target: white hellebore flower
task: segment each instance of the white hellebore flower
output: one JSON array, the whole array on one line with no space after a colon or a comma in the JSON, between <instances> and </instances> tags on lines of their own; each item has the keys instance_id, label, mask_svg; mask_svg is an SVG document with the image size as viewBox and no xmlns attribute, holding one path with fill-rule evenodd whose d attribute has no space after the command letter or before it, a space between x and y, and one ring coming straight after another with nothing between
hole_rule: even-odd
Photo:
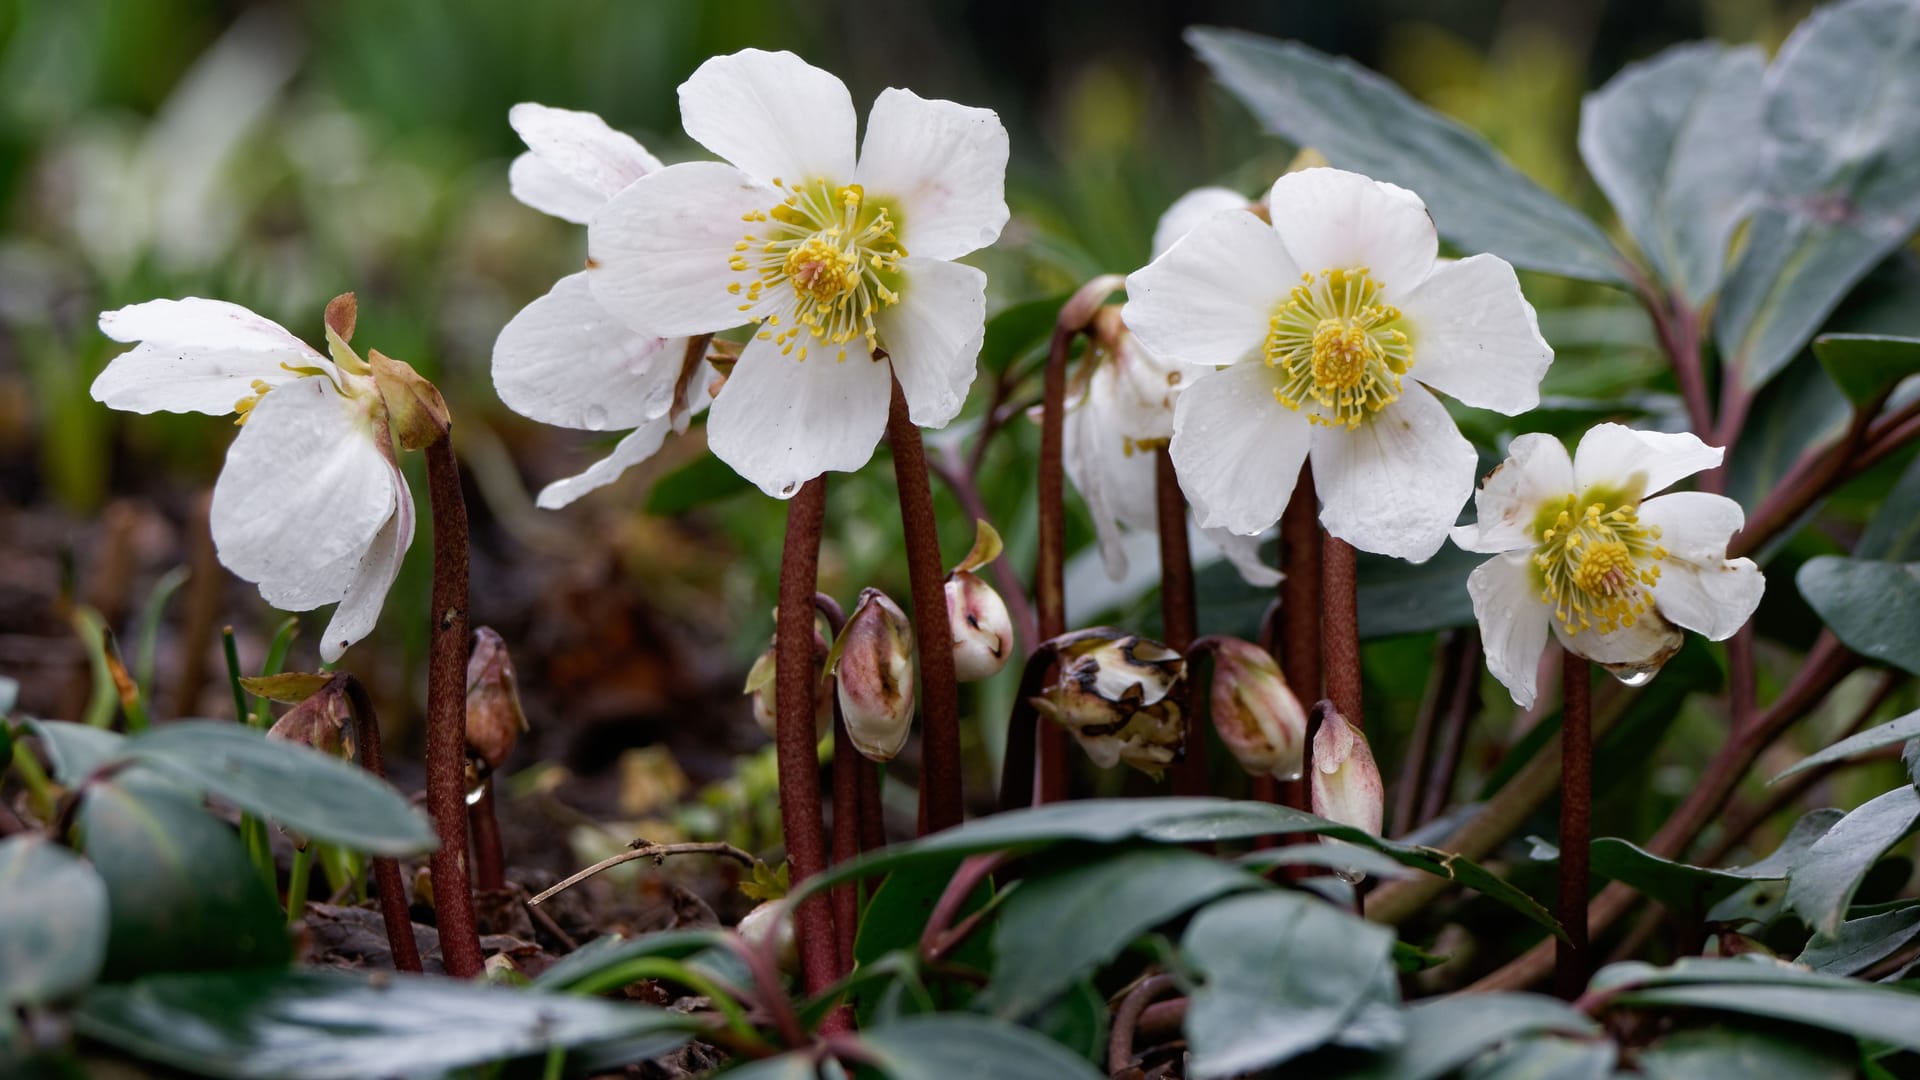
<instances>
[{"instance_id":1,"label":"white hellebore flower","mask_svg":"<svg viewBox=\"0 0 1920 1080\"><path fill-rule=\"evenodd\" d=\"M1735 500L1693 491L1650 497L1689 475L1719 466L1723 452L1692 435L1638 432L1617 424L1601 424L1586 432L1571 460L1559 440L1539 433L1514 438L1506 461L1489 476L1475 497L1478 522L1454 529L1454 541L1465 550L1497 554L1469 575L1469 593L1485 642L1488 667L1523 709L1534 701L1536 673L1550 627L1566 649L1606 666L1633 686L1648 679L1682 644L1676 625L1722 641L1746 623L1762 597L1765 579L1751 559L1726 559L1727 543L1744 525L1744 514Z\"/></svg>"},{"instance_id":2,"label":"white hellebore flower","mask_svg":"<svg viewBox=\"0 0 1920 1080\"><path fill-rule=\"evenodd\" d=\"M715 373L705 360L705 339L667 338L637 332L611 315L594 298L585 271L566 276L515 316L499 334L493 353L493 380L502 401L516 412L541 422L588 431L631 429L607 457L578 475L549 484L536 497L540 507L554 510L616 480L625 470L658 452L669 429L684 434L692 416L706 407ZM513 196L529 207L583 225L610 199L639 178L662 170L662 164L631 137L612 129L597 115L522 102L509 111L509 121L531 149L514 160L508 175Z\"/></svg>"},{"instance_id":3,"label":"white hellebore flower","mask_svg":"<svg viewBox=\"0 0 1920 1080\"><path fill-rule=\"evenodd\" d=\"M110 339L141 344L114 359L92 384L91 396L112 408L141 413L160 411L240 415L241 433L234 439L213 492L209 525L220 561L236 574L257 584L264 600L281 610L304 611L338 603L320 643L321 659L330 662L371 631L414 532L414 507L409 489L394 460L386 410L367 364L330 328L331 361L277 324L239 306L214 299L153 300L102 314L99 326Z\"/></svg>"},{"instance_id":4,"label":"white hellebore flower","mask_svg":"<svg viewBox=\"0 0 1920 1080\"><path fill-rule=\"evenodd\" d=\"M1125 532L1157 530L1155 450L1171 438L1176 397L1193 375L1187 364L1165 361L1148 352L1118 321L1096 316L1092 373L1082 394L1070 406L1064 418L1063 455L1066 473L1085 501L1094 523L1106 574L1117 582L1127 575L1128 560L1123 540ZM1179 198L1162 217L1153 236L1155 258L1199 222L1223 210L1248 210L1250 201L1224 188L1200 188ZM1260 560L1258 535L1244 536L1213 527L1202 531L1253 587L1271 587L1281 575Z\"/></svg>"},{"instance_id":5,"label":"white hellebore flower","mask_svg":"<svg viewBox=\"0 0 1920 1080\"><path fill-rule=\"evenodd\" d=\"M1435 553L1473 489L1476 455L1432 390L1510 415L1532 408L1552 354L1507 262L1483 254L1441 264L1435 228L1419 198L1402 188L1331 168L1310 168L1279 177L1268 195L1271 226L1253 214L1226 211L1209 217L1128 282L1127 324L1151 353L1217 371L1195 380L1177 401L1171 452L1182 486L1204 525L1254 535L1279 519L1304 459L1311 459L1324 528L1360 549L1417 561Z\"/></svg>"},{"instance_id":6,"label":"white hellebore flower","mask_svg":"<svg viewBox=\"0 0 1920 1080\"><path fill-rule=\"evenodd\" d=\"M719 457L766 492L785 498L825 470L856 470L870 458L888 421L893 376L899 379L913 423L941 428L959 412L971 383L984 329L985 274L951 261L995 241L1008 217L1003 191L1009 140L995 113L888 88L876 99L856 161L854 106L844 83L789 53L748 50L706 61L678 90L686 133L731 163L684 162L645 176L614 196L589 224L589 285L601 305L637 331L664 336L711 333L750 323L758 328L712 407L708 443Z\"/></svg>"}]
</instances>

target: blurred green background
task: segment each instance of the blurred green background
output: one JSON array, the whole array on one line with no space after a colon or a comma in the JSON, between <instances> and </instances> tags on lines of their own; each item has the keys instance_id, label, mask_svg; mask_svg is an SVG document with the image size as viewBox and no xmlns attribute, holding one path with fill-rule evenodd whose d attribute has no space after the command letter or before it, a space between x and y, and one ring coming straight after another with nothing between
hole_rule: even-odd
<instances>
[{"instance_id":1,"label":"blurred green background","mask_svg":"<svg viewBox=\"0 0 1920 1080\"><path fill-rule=\"evenodd\" d=\"M196 501L213 483L231 427L208 417L118 415L89 400L87 385L117 347L96 332L97 312L154 297L213 296L244 304L315 340L326 299L349 289L360 295L359 343L408 360L440 383L455 412L475 531L474 612L514 645L536 729L521 757L558 758L589 774L626 748L666 742L687 772L718 777L760 742L737 695L740 676L769 633L783 509L703 463L697 431L618 484L556 515L533 510L528 492L582 467L609 444L521 421L500 407L487 376L492 339L511 315L581 261L584 233L513 202L505 168L519 148L505 115L520 100L597 111L670 162L703 154L679 133L674 88L707 56L746 46L791 49L844 78L860 103L891 84L998 110L1012 136L1011 223L998 247L976 258L991 274L990 310L1063 293L1093 274L1140 266L1157 216L1184 189L1215 182L1257 193L1293 155L1209 83L1179 34L1190 23L1240 26L1353 57L1488 136L1525 172L1603 221L1611 220L1573 152L1580 97L1626 63L1698 36L1776 45L1809 4L1723 0L1648 2L1046 3L670 2L666 0L335 0L254 4L200 0L0 0L0 667L23 678L26 711L69 717L90 688L65 612L75 600L94 604L125 637L161 573L194 560ZM1548 393L1614 395L1664 378L1647 345L1644 318L1617 293L1532 278L1526 286L1562 356L1604 350L1605 365L1556 365ZM834 478L823 588L849 602L863 584L906 595L887 455L857 476ZM383 690L403 731L419 696L428 548L425 522L378 631L345 661ZM218 655L193 638L191 596L159 611L158 682L180 711L222 712ZM1023 577L1031 565L1033 430L1017 422L989 456L983 492ZM275 620L249 588L228 581L209 602L256 663ZM1425 668L1431 634L1382 645L1375 662ZM1006 678L968 692L976 716L1003 716L1013 688ZM958 558L972 526L939 488L946 548ZM1417 679L1389 687L1390 708L1411 711L1422 691ZM1248 591L1231 613L1237 630L1267 599ZM311 633L296 644L290 666L313 666ZM1135 599L1126 610L1150 630L1153 604ZM965 437L967 418L933 444Z\"/></svg>"}]
</instances>

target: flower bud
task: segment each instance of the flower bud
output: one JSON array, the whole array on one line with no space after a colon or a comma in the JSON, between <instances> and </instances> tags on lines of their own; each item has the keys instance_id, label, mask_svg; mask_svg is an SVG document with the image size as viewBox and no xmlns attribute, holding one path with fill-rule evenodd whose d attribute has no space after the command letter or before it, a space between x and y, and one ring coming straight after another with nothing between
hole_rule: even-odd
<instances>
[{"instance_id":1,"label":"flower bud","mask_svg":"<svg viewBox=\"0 0 1920 1080\"><path fill-rule=\"evenodd\" d=\"M1239 639L1222 638L1214 648L1215 665L1210 697L1213 721L1224 744L1248 774L1286 780L1299 779L1303 769L1307 722L1307 714L1289 687L1277 663L1265 649Z\"/></svg>"},{"instance_id":2,"label":"flower bud","mask_svg":"<svg viewBox=\"0 0 1920 1080\"><path fill-rule=\"evenodd\" d=\"M870 759L883 762L893 758L907 739L916 702L915 643L911 625L902 609L878 589L866 588L848 620L837 645L838 656L834 668L842 719L857 750Z\"/></svg>"},{"instance_id":3,"label":"flower bud","mask_svg":"<svg viewBox=\"0 0 1920 1080\"><path fill-rule=\"evenodd\" d=\"M1057 679L1031 701L1037 710L1071 732L1095 763L1105 769L1123 762L1157 778L1164 768L1183 757L1187 729L1177 690L1187 675L1183 655L1160 643L1108 628L1097 628L1059 637L1052 642L1059 660Z\"/></svg>"},{"instance_id":4,"label":"flower bud","mask_svg":"<svg viewBox=\"0 0 1920 1080\"><path fill-rule=\"evenodd\" d=\"M748 944L756 948L767 948L769 934L773 937L772 950L778 970L790 975L798 972L799 964L793 921L788 915L784 901L774 900L759 904L742 917L737 926L737 931Z\"/></svg>"},{"instance_id":5,"label":"flower bud","mask_svg":"<svg viewBox=\"0 0 1920 1080\"><path fill-rule=\"evenodd\" d=\"M368 360L378 392L388 411L397 443L403 450L414 451L423 450L446 436L451 426L450 413L439 390L406 363L386 356L377 350L370 350Z\"/></svg>"},{"instance_id":6,"label":"flower bud","mask_svg":"<svg viewBox=\"0 0 1920 1080\"><path fill-rule=\"evenodd\" d=\"M1005 666L1013 648L1011 619L1004 601L997 591L972 572L962 570L949 576L945 584L945 595L953 644L955 674L958 681L978 681L993 677Z\"/></svg>"},{"instance_id":7,"label":"flower bud","mask_svg":"<svg viewBox=\"0 0 1920 1080\"><path fill-rule=\"evenodd\" d=\"M355 749L351 706L344 675L336 675L280 717L269 730L268 736L305 745L348 762L354 760Z\"/></svg>"},{"instance_id":8,"label":"flower bud","mask_svg":"<svg viewBox=\"0 0 1920 1080\"><path fill-rule=\"evenodd\" d=\"M466 722L466 747L470 790L474 789L505 762L517 742L518 736L528 727L517 690L517 678L504 640L491 628L482 626L474 631L474 643L467 667Z\"/></svg>"},{"instance_id":9,"label":"flower bud","mask_svg":"<svg viewBox=\"0 0 1920 1080\"><path fill-rule=\"evenodd\" d=\"M769 738L775 738L777 730L776 664L777 632L767 650L756 659L749 673L744 690L751 698L753 715L757 724ZM833 699L830 684L824 674L830 646L816 630L814 637L813 662L814 666L816 742L828 734L832 720Z\"/></svg>"},{"instance_id":10,"label":"flower bud","mask_svg":"<svg viewBox=\"0 0 1920 1080\"><path fill-rule=\"evenodd\" d=\"M1321 703L1322 719L1312 745L1311 809L1315 815L1337 823L1356 827L1376 836L1382 833L1384 791L1380 773L1365 736L1328 703Z\"/></svg>"}]
</instances>

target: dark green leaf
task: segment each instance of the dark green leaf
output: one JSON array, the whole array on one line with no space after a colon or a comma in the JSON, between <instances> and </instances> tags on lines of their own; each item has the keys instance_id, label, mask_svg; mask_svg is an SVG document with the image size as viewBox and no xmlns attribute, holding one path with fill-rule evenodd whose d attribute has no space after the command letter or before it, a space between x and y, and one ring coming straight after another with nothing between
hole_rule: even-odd
<instances>
[{"instance_id":1,"label":"dark green leaf","mask_svg":"<svg viewBox=\"0 0 1920 1080\"><path fill-rule=\"evenodd\" d=\"M29 727L39 739L47 755L53 779L71 788L106 763L119 755L127 737L114 732L82 724L60 721L35 720L29 722Z\"/></svg>"},{"instance_id":2,"label":"dark green leaf","mask_svg":"<svg viewBox=\"0 0 1920 1080\"><path fill-rule=\"evenodd\" d=\"M1486 558L1449 545L1423 563L1366 555L1361 556L1359 603L1361 637L1371 639L1474 625L1475 621L1465 581Z\"/></svg>"},{"instance_id":3,"label":"dark green leaf","mask_svg":"<svg viewBox=\"0 0 1920 1080\"><path fill-rule=\"evenodd\" d=\"M1836 935L1830 937L1816 934L1796 960L1819 971L1841 975L1855 974L1894 954L1920 936L1920 906L1911 906L1844 922Z\"/></svg>"},{"instance_id":4,"label":"dark green leaf","mask_svg":"<svg viewBox=\"0 0 1920 1080\"><path fill-rule=\"evenodd\" d=\"M120 980L152 972L285 965L292 952L279 903L255 871L235 830L204 811L195 799L154 778L131 774L89 786L78 813L79 846L106 885L111 923L103 978Z\"/></svg>"},{"instance_id":5,"label":"dark green leaf","mask_svg":"<svg viewBox=\"0 0 1920 1080\"><path fill-rule=\"evenodd\" d=\"M1805 562L1795 577L1802 595L1841 641L1862 656L1897 666L1911 673L1920 674L1920 621L1912 617L1920 608L1920 563L1891 563L1823 555Z\"/></svg>"},{"instance_id":6,"label":"dark green leaf","mask_svg":"<svg viewBox=\"0 0 1920 1080\"><path fill-rule=\"evenodd\" d=\"M646 506L647 513L662 516L679 515L698 506L750 489L750 483L712 453L701 453L687 464L660 478L649 491Z\"/></svg>"},{"instance_id":7,"label":"dark green leaf","mask_svg":"<svg viewBox=\"0 0 1920 1080\"><path fill-rule=\"evenodd\" d=\"M1090 1061L1101 1062L1105 1060L1110 1021L1107 1003L1091 979L1082 979L1028 1021L1030 1027L1053 1041L1066 1047Z\"/></svg>"},{"instance_id":8,"label":"dark green leaf","mask_svg":"<svg viewBox=\"0 0 1920 1080\"><path fill-rule=\"evenodd\" d=\"M1462 1074L1463 1080L1605 1080L1612 1075L1618 1051L1610 1041L1575 1041L1549 1036L1531 1036L1516 1041L1474 1061Z\"/></svg>"},{"instance_id":9,"label":"dark green leaf","mask_svg":"<svg viewBox=\"0 0 1920 1080\"><path fill-rule=\"evenodd\" d=\"M1754 880L1783 878L1786 872L1756 874L1750 869L1718 869L1695 866L1661 858L1623 839L1608 837L1594 840L1591 850L1591 868L1595 875L1626 884L1649 897L1676 909L1697 916Z\"/></svg>"},{"instance_id":10,"label":"dark green leaf","mask_svg":"<svg viewBox=\"0 0 1920 1080\"><path fill-rule=\"evenodd\" d=\"M1796 821L1778 847L1764 859L1736 871L1754 879L1728 898L1717 903L1707 912L1707 922L1733 925L1751 924L1766 925L1778 917L1784 905L1786 890L1784 881L1817 841L1845 815L1837 809L1823 808L1807 812Z\"/></svg>"},{"instance_id":11,"label":"dark green leaf","mask_svg":"<svg viewBox=\"0 0 1920 1080\"><path fill-rule=\"evenodd\" d=\"M1469 251L1495 253L1516 266L1602 282L1622 281L1621 258L1595 224L1514 169L1478 134L1418 103L1387 79L1348 60L1327 56L1303 45L1225 29L1192 28L1186 37L1217 77L1269 129L1299 146L1318 149L1332 164L1410 188L1427 203L1441 235Z\"/></svg>"},{"instance_id":12,"label":"dark green leaf","mask_svg":"<svg viewBox=\"0 0 1920 1080\"><path fill-rule=\"evenodd\" d=\"M1904 743L1920 737L1920 711L1916 711L1839 741L1803 759L1774 777L1771 783L1815 767L1843 760L1890 746Z\"/></svg>"},{"instance_id":13,"label":"dark green leaf","mask_svg":"<svg viewBox=\"0 0 1920 1080\"><path fill-rule=\"evenodd\" d=\"M0 842L0 1013L16 1005L41 1006L90 986L103 965L108 932L107 889L92 866L68 850L38 835L17 835Z\"/></svg>"},{"instance_id":14,"label":"dark green leaf","mask_svg":"<svg viewBox=\"0 0 1920 1080\"><path fill-rule=\"evenodd\" d=\"M955 1013L904 1018L860 1033L860 1041L877 1060L880 1071L892 1080L1096 1080L1106 1075L1066 1048L1027 1029L987 1017Z\"/></svg>"},{"instance_id":15,"label":"dark green leaf","mask_svg":"<svg viewBox=\"0 0 1920 1080\"><path fill-rule=\"evenodd\" d=\"M1721 352L1748 388L1761 386L1795 356L1857 280L1913 233L1920 220L1920 113L1910 103L1920 99L1920 9L1907 0L1851 0L1821 8L1800 25L1778 53L1764 83L1763 204L1751 217L1742 253L1728 277L1718 309L1716 333Z\"/></svg>"},{"instance_id":16,"label":"dark green leaf","mask_svg":"<svg viewBox=\"0 0 1920 1080\"><path fill-rule=\"evenodd\" d=\"M1016 360L1050 341L1060 311L1072 294L1064 294L1011 305L987 319L978 364L982 370L996 372L1003 371Z\"/></svg>"},{"instance_id":17,"label":"dark green leaf","mask_svg":"<svg viewBox=\"0 0 1920 1080\"><path fill-rule=\"evenodd\" d=\"M870 967L893 957L904 958L917 969L919 942L933 909L952 878L960 860L953 858L934 862L906 865L891 872L871 895L861 918L855 946L856 963ZM896 992L898 979L860 984L851 995L860 1025L868 1026L878 1015L884 999ZM988 933L974 933L949 956L950 961L979 970L989 969L993 961ZM940 981L930 990L935 1004L957 1009L971 1002L971 989ZM960 907L959 918L979 910L995 896L992 882L983 880Z\"/></svg>"},{"instance_id":18,"label":"dark green leaf","mask_svg":"<svg viewBox=\"0 0 1920 1080\"><path fill-rule=\"evenodd\" d=\"M1920 791L1905 784L1856 808L1824 834L1792 869L1787 892L1787 906L1801 915L1814 930L1831 936L1837 934L1860 882L1880 856L1920 823Z\"/></svg>"},{"instance_id":19,"label":"dark green leaf","mask_svg":"<svg viewBox=\"0 0 1920 1080\"><path fill-rule=\"evenodd\" d=\"M1588 992L1607 992L1610 1003L1641 1007L1657 1006L1715 1009L1819 1027L1912 1050L1920 1050L1920 994L1892 987L1812 972L1770 959L1722 959L1690 958L1663 970L1637 961L1612 965L1596 975Z\"/></svg>"},{"instance_id":20,"label":"dark green leaf","mask_svg":"<svg viewBox=\"0 0 1920 1080\"><path fill-rule=\"evenodd\" d=\"M1237 860L1240 865L1263 870L1286 866L1308 866L1361 873L1385 880L1404 879L1415 875L1398 860L1382 852L1345 843L1304 843L1264 849L1249 853Z\"/></svg>"},{"instance_id":21,"label":"dark green leaf","mask_svg":"<svg viewBox=\"0 0 1920 1080\"><path fill-rule=\"evenodd\" d=\"M604 988L597 985L634 962L646 958L681 960L697 957L723 947L724 934L715 930L678 930L651 933L625 939L615 936L599 938L562 958L532 980L532 986L543 990L581 992L583 988L595 992Z\"/></svg>"},{"instance_id":22,"label":"dark green leaf","mask_svg":"<svg viewBox=\"0 0 1920 1080\"><path fill-rule=\"evenodd\" d=\"M299 744L272 738L250 727L210 721L188 721L165 725L128 740L121 753L179 781L309 837L356 851L379 855L413 855L432 850L438 843L430 822L391 787L364 770Z\"/></svg>"},{"instance_id":23,"label":"dark green leaf","mask_svg":"<svg viewBox=\"0 0 1920 1080\"><path fill-rule=\"evenodd\" d=\"M1728 493L1751 514L1779 485L1796 462L1807 450L1833 443L1845 429L1852 412L1850 402L1811 355L1792 362L1759 392L1738 434L1734 453L1727 455Z\"/></svg>"},{"instance_id":24,"label":"dark green leaf","mask_svg":"<svg viewBox=\"0 0 1920 1080\"><path fill-rule=\"evenodd\" d=\"M1734 232L1754 203L1761 140L1760 89L1766 55L1758 47L1731 48L1703 41L1672 48L1647 61L1629 66L1584 101L1579 130L1579 151L1595 179L1656 271L1697 309L1717 291Z\"/></svg>"},{"instance_id":25,"label":"dark green leaf","mask_svg":"<svg viewBox=\"0 0 1920 1080\"><path fill-rule=\"evenodd\" d=\"M1767 1030L1757 1025L1746 1026L1719 1025L1676 1032L1637 1056L1641 1070L1654 1080L1699 1080L1703 1078L1766 1077L1770 1080L1847 1080L1855 1075L1856 1052L1849 1046L1834 1047L1809 1038L1807 1029Z\"/></svg>"},{"instance_id":26,"label":"dark green leaf","mask_svg":"<svg viewBox=\"0 0 1920 1080\"><path fill-rule=\"evenodd\" d=\"M1920 561L1920 458L1916 458L1907 468L1893 489L1876 510L1852 551L1855 558L1899 562Z\"/></svg>"},{"instance_id":27,"label":"dark green leaf","mask_svg":"<svg viewBox=\"0 0 1920 1080\"><path fill-rule=\"evenodd\" d=\"M1232 865L1180 847L1162 847L1120 852L1028 876L1003 905L994 937L995 966L986 996L995 1014L1016 1020L1046 1004L1082 977L1094 973L1139 935L1219 895L1233 891L1268 887L1262 879Z\"/></svg>"},{"instance_id":28,"label":"dark green leaf","mask_svg":"<svg viewBox=\"0 0 1920 1080\"><path fill-rule=\"evenodd\" d=\"M1458 1069L1489 1048L1521 1035L1549 1032L1588 1037L1599 1031L1591 1019L1552 998L1518 993L1489 993L1440 997L1416 1003L1405 1010L1406 1038L1400 1047L1352 1074L1366 1080L1435 1080Z\"/></svg>"},{"instance_id":29,"label":"dark green leaf","mask_svg":"<svg viewBox=\"0 0 1920 1080\"><path fill-rule=\"evenodd\" d=\"M1860 334L1825 334L1813 340L1813 353L1833 380L1856 406L1871 402L1909 376L1920 374L1920 339Z\"/></svg>"},{"instance_id":30,"label":"dark green leaf","mask_svg":"<svg viewBox=\"0 0 1920 1080\"><path fill-rule=\"evenodd\" d=\"M127 986L95 988L83 1001L73 1020L78 1031L135 1055L203 1075L226 1077L272 1076L288 1080L433 1075L464 1066L610 1040L647 1040L641 1052L660 1055L683 1043L694 1024L692 1018L644 1006L420 976L307 970L152 976Z\"/></svg>"},{"instance_id":31,"label":"dark green leaf","mask_svg":"<svg viewBox=\"0 0 1920 1080\"><path fill-rule=\"evenodd\" d=\"M746 1063L723 1074L726 1080L818 1080L820 1073L816 1062L810 1053L790 1053Z\"/></svg>"},{"instance_id":32,"label":"dark green leaf","mask_svg":"<svg viewBox=\"0 0 1920 1080\"><path fill-rule=\"evenodd\" d=\"M1191 1074L1196 1077L1229 1076L1277 1065L1331 1041L1373 995L1383 968L1391 970L1393 933L1300 893L1273 892L1227 899L1211 905L1194 917L1181 941L1182 951L1205 981L1192 992L1184 1029L1193 1053Z\"/></svg>"}]
</instances>

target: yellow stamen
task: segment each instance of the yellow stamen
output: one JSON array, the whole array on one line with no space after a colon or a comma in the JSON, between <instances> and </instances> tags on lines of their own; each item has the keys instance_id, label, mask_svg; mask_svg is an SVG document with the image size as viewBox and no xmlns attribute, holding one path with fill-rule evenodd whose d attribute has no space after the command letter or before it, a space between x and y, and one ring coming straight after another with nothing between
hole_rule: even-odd
<instances>
[{"instance_id":1,"label":"yellow stamen","mask_svg":"<svg viewBox=\"0 0 1920 1080\"><path fill-rule=\"evenodd\" d=\"M1399 398L1404 375L1412 365L1411 342L1400 324L1401 311L1382 302L1383 288L1365 268L1333 268L1305 276L1271 318L1264 350L1267 364L1280 369L1287 378L1273 393L1288 408L1307 411L1311 422L1354 429L1366 418Z\"/></svg>"}]
</instances>

